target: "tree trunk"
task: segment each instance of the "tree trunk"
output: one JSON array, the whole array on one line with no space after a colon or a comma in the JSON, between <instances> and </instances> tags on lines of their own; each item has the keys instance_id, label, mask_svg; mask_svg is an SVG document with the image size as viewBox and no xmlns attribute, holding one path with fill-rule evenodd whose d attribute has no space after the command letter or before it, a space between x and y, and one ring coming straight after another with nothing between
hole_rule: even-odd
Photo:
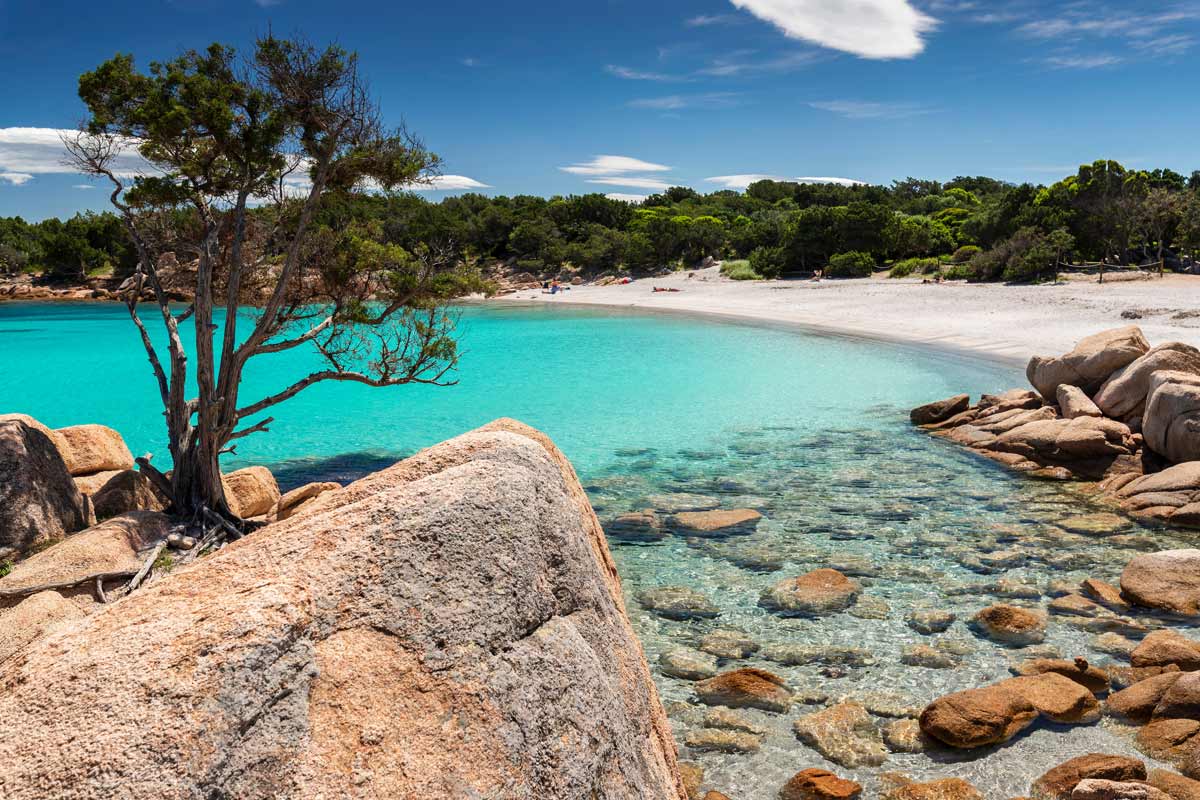
<instances>
[{"instance_id":1,"label":"tree trunk","mask_svg":"<svg viewBox=\"0 0 1200 800\"><path fill-rule=\"evenodd\" d=\"M217 453L219 447L214 443L204 446L198 441L192 445L178 451L174 457L174 471L171 477L173 492L173 502L178 513L191 516L206 508L228 519L237 519L229 508L225 495Z\"/></svg>"}]
</instances>

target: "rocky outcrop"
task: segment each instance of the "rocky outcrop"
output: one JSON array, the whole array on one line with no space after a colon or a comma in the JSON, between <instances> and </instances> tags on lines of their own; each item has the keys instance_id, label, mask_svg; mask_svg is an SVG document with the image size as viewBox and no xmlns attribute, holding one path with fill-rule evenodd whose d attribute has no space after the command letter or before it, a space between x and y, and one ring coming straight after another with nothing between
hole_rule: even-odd
<instances>
[{"instance_id":1,"label":"rocky outcrop","mask_svg":"<svg viewBox=\"0 0 1200 800\"><path fill-rule=\"evenodd\" d=\"M1193 461L1171 466L1159 472L1142 476L1133 475L1121 476L1101 486L1121 507L1133 516L1166 522L1187 527L1200 527L1200 462Z\"/></svg>"},{"instance_id":2,"label":"rocky outcrop","mask_svg":"<svg viewBox=\"0 0 1200 800\"><path fill-rule=\"evenodd\" d=\"M246 519L266 515L274 509L282 498L275 478L265 466L251 466L223 475L222 479L227 502L231 511L237 516Z\"/></svg>"},{"instance_id":3,"label":"rocky outcrop","mask_svg":"<svg viewBox=\"0 0 1200 800\"><path fill-rule=\"evenodd\" d=\"M910 419L914 425L932 425L944 422L967 410L970 405L970 395L962 394L913 409L910 414Z\"/></svg>"},{"instance_id":4,"label":"rocky outcrop","mask_svg":"<svg viewBox=\"0 0 1200 800\"><path fill-rule=\"evenodd\" d=\"M19 418L0 422L0 552L22 553L35 544L58 539L87 526L88 514L82 497L77 489L54 441L40 429Z\"/></svg>"},{"instance_id":5,"label":"rocky outcrop","mask_svg":"<svg viewBox=\"0 0 1200 800\"><path fill-rule=\"evenodd\" d=\"M542 435L508 420L439 445L349 487L317 497L320 508L269 526L21 650L0 667L0 795L13 799L120 795L125 798L344 797L685 798L669 727L623 605L620 587L601 529L570 466ZM79 735L95 725L97 707L104 709L104 736Z\"/></svg>"},{"instance_id":6,"label":"rocky outcrop","mask_svg":"<svg viewBox=\"0 0 1200 800\"><path fill-rule=\"evenodd\" d=\"M1121 590L1126 599L1137 605L1192 617L1200 616L1200 549L1167 551L1138 555L1129 562L1121 576Z\"/></svg>"},{"instance_id":7,"label":"rocky outcrop","mask_svg":"<svg viewBox=\"0 0 1200 800\"><path fill-rule=\"evenodd\" d=\"M1082 390L1075 386L1064 384L1058 387L1056 396L1057 404L1064 419L1073 419L1079 417L1100 417L1105 416L1100 408Z\"/></svg>"},{"instance_id":8,"label":"rocky outcrop","mask_svg":"<svg viewBox=\"0 0 1200 800\"><path fill-rule=\"evenodd\" d=\"M1154 347L1144 355L1112 374L1095 396L1095 404L1105 415L1115 419L1131 419L1140 418L1145 410L1152 376L1160 371L1182 372L1200 376L1200 350L1180 342L1171 342Z\"/></svg>"},{"instance_id":9,"label":"rocky outcrop","mask_svg":"<svg viewBox=\"0 0 1200 800\"><path fill-rule=\"evenodd\" d=\"M1028 365L1027 378L1046 400L1055 401L1058 386L1065 384L1079 387L1089 394L1096 392L1113 373L1130 364L1148 352L1150 347L1140 329L1136 325L1091 335L1080 341L1070 353L1056 357L1035 356Z\"/></svg>"},{"instance_id":10,"label":"rocky outcrop","mask_svg":"<svg viewBox=\"0 0 1200 800\"><path fill-rule=\"evenodd\" d=\"M96 424L89 424L56 429L57 443L70 474L74 476L80 476L107 471L128 470L134 468L134 459L120 434L111 428Z\"/></svg>"}]
</instances>

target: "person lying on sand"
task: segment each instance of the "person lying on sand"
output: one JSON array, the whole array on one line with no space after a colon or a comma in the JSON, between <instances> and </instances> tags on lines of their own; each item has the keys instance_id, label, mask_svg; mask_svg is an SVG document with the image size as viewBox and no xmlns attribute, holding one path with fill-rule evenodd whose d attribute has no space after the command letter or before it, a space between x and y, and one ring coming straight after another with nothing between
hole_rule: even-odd
<instances>
[{"instance_id":1,"label":"person lying on sand","mask_svg":"<svg viewBox=\"0 0 1200 800\"><path fill-rule=\"evenodd\" d=\"M658 287L656 286L652 288L652 292L669 292L676 293L682 291L678 288L674 288Z\"/></svg>"}]
</instances>

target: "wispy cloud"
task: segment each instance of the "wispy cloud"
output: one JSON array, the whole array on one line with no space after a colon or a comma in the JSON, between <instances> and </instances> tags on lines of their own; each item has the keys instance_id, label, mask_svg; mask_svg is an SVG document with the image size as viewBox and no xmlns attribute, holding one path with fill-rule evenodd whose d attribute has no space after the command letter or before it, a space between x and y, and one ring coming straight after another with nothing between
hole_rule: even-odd
<instances>
[{"instance_id":1,"label":"wispy cloud","mask_svg":"<svg viewBox=\"0 0 1200 800\"><path fill-rule=\"evenodd\" d=\"M693 28L702 27L708 27L718 25L732 24L738 22L739 18L735 15L731 14L701 14L687 19L684 23L685 26Z\"/></svg>"},{"instance_id":2,"label":"wispy cloud","mask_svg":"<svg viewBox=\"0 0 1200 800\"><path fill-rule=\"evenodd\" d=\"M763 180L786 181L787 179L779 176L766 174L736 174L734 175L727 175L710 177L705 179L706 182L720 185L723 189L731 189L744 190L753 183Z\"/></svg>"},{"instance_id":3,"label":"wispy cloud","mask_svg":"<svg viewBox=\"0 0 1200 800\"><path fill-rule=\"evenodd\" d=\"M729 0L734 6L776 26L787 36L870 59L913 58L925 49L924 36L936 28L937 20L916 8L907 0L857 0L853 2L838 2L834 0Z\"/></svg>"},{"instance_id":4,"label":"wispy cloud","mask_svg":"<svg viewBox=\"0 0 1200 800\"><path fill-rule=\"evenodd\" d=\"M643 71L619 65L610 64L605 66L605 71L614 76L628 80L670 82L690 80L687 76L677 75L651 71Z\"/></svg>"},{"instance_id":5,"label":"wispy cloud","mask_svg":"<svg viewBox=\"0 0 1200 800\"><path fill-rule=\"evenodd\" d=\"M73 184L72 188L80 190L90 190L96 188L91 184Z\"/></svg>"},{"instance_id":6,"label":"wispy cloud","mask_svg":"<svg viewBox=\"0 0 1200 800\"><path fill-rule=\"evenodd\" d=\"M460 63L465 67L472 68L480 66L480 60L474 57L465 57L460 59Z\"/></svg>"},{"instance_id":7,"label":"wispy cloud","mask_svg":"<svg viewBox=\"0 0 1200 800\"><path fill-rule=\"evenodd\" d=\"M850 119L862 120L875 119L899 119L933 113L935 109L916 103L894 102L870 102L850 100L833 100L829 101L810 102L809 106L816 109L840 115Z\"/></svg>"},{"instance_id":8,"label":"wispy cloud","mask_svg":"<svg viewBox=\"0 0 1200 800\"><path fill-rule=\"evenodd\" d=\"M670 171L671 167L665 165L644 161L633 157L614 155L598 155L587 161L559 168L561 171L584 176L599 176L639 172L663 172Z\"/></svg>"},{"instance_id":9,"label":"wispy cloud","mask_svg":"<svg viewBox=\"0 0 1200 800\"><path fill-rule=\"evenodd\" d=\"M794 180L802 184L835 184L844 186L867 185L864 181L840 177L799 177Z\"/></svg>"},{"instance_id":10,"label":"wispy cloud","mask_svg":"<svg viewBox=\"0 0 1200 800\"><path fill-rule=\"evenodd\" d=\"M481 189L492 188L491 186L469 177L461 175L438 175L433 177L426 183L415 184L403 188L413 191L460 191L470 189Z\"/></svg>"},{"instance_id":11,"label":"wispy cloud","mask_svg":"<svg viewBox=\"0 0 1200 800\"><path fill-rule=\"evenodd\" d=\"M587 183L593 184L617 186L653 190L665 190L670 188L672 184L657 178L630 176L613 176L587 179Z\"/></svg>"},{"instance_id":12,"label":"wispy cloud","mask_svg":"<svg viewBox=\"0 0 1200 800\"><path fill-rule=\"evenodd\" d=\"M666 111L682 110L692 108L728 108L737 105L740 94L727 92L714 92L701 94L685 95L677 94L659 97L636 99L627 104L633 108Z\"/></svg>"},{"instance_id":13,"label":"wispy cloud","mask_svg":"<svg viewBox=\"0 0 1200 800\"><path fill-rule=\"evenodd\" d=\"M16 186L20 186L33 179L33 175L27 173L11 172L0 172L0 181L4 181Z\"/></svg>"},{"instance_id":14,"label":"wispy cloud","mask_svg":"<svg viewBox=\"0 0 1200 800\"><path fill-rule=\"evenodd\" d=\"M1084 70L1110 67L1122 63L1124 59L1118 56L1110 54L1068 54L1047 57L1042 61L1049 66L1059 69L1075 69Z\"/></svg>"},{"instance_id":15,"label":"wispy cloud","mask_svg":"<svg viewBox=\"0 0 1200 800\"><path fill-rule=\"evenodd\" d=\"M697 70L697 74L701 75L723 77L776 72L785 72L806 67L822 59L817 51L800 51L763 59L748 58L732 54L713 59L709 66Z\"/></svg>"}]
</instances>

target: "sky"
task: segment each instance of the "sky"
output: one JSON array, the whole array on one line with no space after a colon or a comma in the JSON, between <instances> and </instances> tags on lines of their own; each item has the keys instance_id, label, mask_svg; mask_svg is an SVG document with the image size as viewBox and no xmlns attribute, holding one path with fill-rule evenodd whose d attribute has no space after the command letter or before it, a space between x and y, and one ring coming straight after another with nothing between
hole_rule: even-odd
<instances>
[{"instance_id":1,"label":"sky","mask_svg":"<svg viewBox=\"0 0 1200 800\"><path fill-rule=\"evenodd\" d=\"M1200 167L1200 103L1196 102L1200 54L1200 2L1067 2L1016 0L518 0L414 2L274 0L115 0L111 3L0 0L0 213L34 220L106 207L105 191L64 167L57 131L76 127L85 116L76 94L78 76L116 53L132 53L140 66L218 41L244 49L269 30L355 50L388 123L404 123L444 160L443 174L425 193L434 200L456 192L553 195L598 192L633 200L677 184L701 190L740 189L759 176L886 183L909 175L946 180L960 174L984 174L1015 182L1049 183L1098 158L1114 158L1134 168L1169 167L1186 174Z\"/></svg>"}]
</instances>

